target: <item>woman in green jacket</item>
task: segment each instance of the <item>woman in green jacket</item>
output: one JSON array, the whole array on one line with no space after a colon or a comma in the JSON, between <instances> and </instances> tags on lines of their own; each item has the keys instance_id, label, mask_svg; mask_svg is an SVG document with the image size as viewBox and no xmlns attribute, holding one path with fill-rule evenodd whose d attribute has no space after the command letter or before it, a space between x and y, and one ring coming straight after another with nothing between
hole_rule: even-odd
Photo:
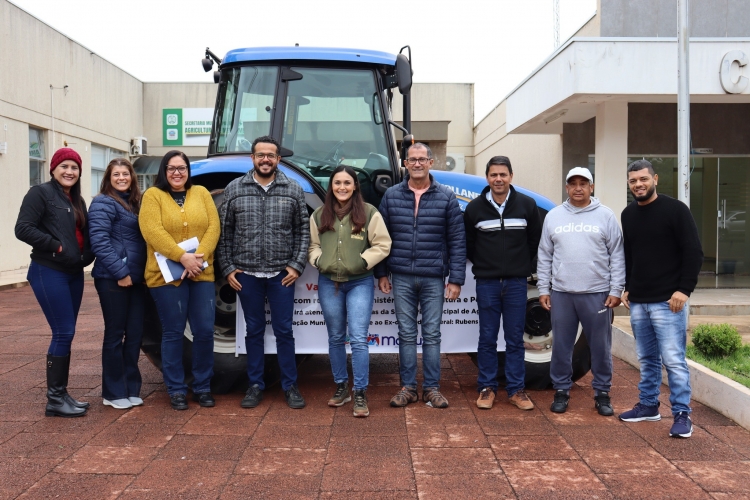
<instances>
[{"instance_id":1,"label":"woman in green jacket","mask_svg":"<svg viewBox=\"0 0 750 500\"><path fill-rule=\"evenodd\" d=\"M356 172L350 166L338 165L331 175L324 205L315 210L310 219L311 241L308 253L308 261L319 270L318 294L329 337L329 352L334 380L337 385L336 393L328 402L329 406L337 407L351 401L348 386L346 342L348 321L349 342L352 354L352 368L354 380L354 401L353 413L355 417L366 417L370 414L367 404L366 391L369 380L369 352L367 340L374 295L373 267L389 255L391 240L381 215L375 207L364 202Z\"/></svg>"}]
</instances>

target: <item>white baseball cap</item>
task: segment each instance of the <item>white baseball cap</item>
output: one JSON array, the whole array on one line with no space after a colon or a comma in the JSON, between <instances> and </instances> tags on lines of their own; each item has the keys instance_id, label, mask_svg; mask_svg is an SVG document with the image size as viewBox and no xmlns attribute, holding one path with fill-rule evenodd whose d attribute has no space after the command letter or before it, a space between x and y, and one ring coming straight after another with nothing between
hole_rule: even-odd
<instances>
[{"instance_id":1,"label":"white baseball cap","mask_svg":"<svg viewBox=\"0 0 750 500\"><path fill-rule=\"evenodd\" d=\"M569 171L566 177L566 182L570 180L573 176L580 176L585 178L589 180L592 185L594 181L593 176L588 168L582 167L575 167Z\"/></svg>"}]
</instances>

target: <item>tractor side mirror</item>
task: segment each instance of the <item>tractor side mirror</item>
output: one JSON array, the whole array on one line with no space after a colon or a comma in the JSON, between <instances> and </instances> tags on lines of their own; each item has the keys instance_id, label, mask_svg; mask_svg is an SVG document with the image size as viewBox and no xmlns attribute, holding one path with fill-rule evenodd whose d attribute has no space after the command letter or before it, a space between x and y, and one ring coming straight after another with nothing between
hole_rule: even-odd
<instances>
[{"instance_id":1,"label":"tractor side mirror","mask_svg":"<svg viewBox=\"0 0 750 500\"><path fill-rule=\"evenodd\" d=\"M396 63L397 83L399 90L402 95L409 95L412 84L412 70L410 60L403 54L398 54L396 57Z\"/></svg>"},{"instance_id":2,"label":"tractor side mirror","mask_svg":"<svg viewBox=\"0 0 750 500\"><path fill-rule=\"evenodd\" d=\"M294 155L294 152L291 150L282 146L280 149L280 155L283 159L284 158L290 157Z\"/></svg>"}]
</instances>

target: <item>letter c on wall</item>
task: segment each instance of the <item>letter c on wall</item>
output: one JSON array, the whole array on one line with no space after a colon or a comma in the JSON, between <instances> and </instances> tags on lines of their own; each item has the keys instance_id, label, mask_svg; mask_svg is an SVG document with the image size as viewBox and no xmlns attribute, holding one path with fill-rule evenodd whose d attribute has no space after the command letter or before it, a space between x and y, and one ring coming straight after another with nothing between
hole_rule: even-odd
<instances>
[{"instance_id":1,"label":"letter c on wall","mask_svg":"<svg viewBox=\"0 0 750 500\"><path fill-rule=\"evenodd\" d=\"M734 50L726 53L721 62L720 71L720 79L722 87L725 92L732 94L740 94L746 90L750 82L749 78L742 75L743 71L743 67L747 66L750 61L745 53L739 50ZM731 70L734 62L738 62L740 74L735 81L732 77Z\"/></svg>"}]
</instances>

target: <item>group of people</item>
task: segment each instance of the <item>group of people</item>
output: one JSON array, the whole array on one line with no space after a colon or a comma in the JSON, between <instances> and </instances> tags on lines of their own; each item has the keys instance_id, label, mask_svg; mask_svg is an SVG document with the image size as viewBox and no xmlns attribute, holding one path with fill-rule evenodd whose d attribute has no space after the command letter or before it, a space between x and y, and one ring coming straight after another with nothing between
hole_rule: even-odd
<instances>
[{"instance_id":1,"label":"group of people","mask_svg":"<svg viewBox=\"0 0 750 500\"><path fill-rule=\"evenodd\" d=\"M669 436L686 438L692 435L689 373L685 357L688 310L685 305L694 288L704 258L696 226L687 205L655 191L659 179L650 162L638 159L627 167L628 186L634 198L621 214L621 228L614 213L593 196L594 180L589 168L577 167L569 171L564 185L569 199L551 210L541 222L534 200L516 191L512 185L513 171L508 157L496 156L486 166L487 188L465 208L467 246L475 275L480 326L477 361L479 371L477 407L491 409L497 390L498 362L496 352L501 317L506 346L505 365L506 390L511 403L526 411L535 407L524 392L524 326L526 307L526 278L536 269L540 305L550 312L553 337L550 376L555 393L550 410L558 414L567 411L573 379L572 355L579 335L584 335L590 348L594 406L601 416L614 416L610 393L612 381L612 358L611 353L613 309L622 303L629 309L641 369L640 402L618 416L626 422L660 421L659 396L663 363L668 375L673 423Z\"/></svg>"},{"instance_id":2,"label":"group of people","mask_svg":"<svg viewBox=\"0 0 750 500\"><path fill-rule=\"evenodd\" d=\"M568 200L542 219L534 200L512 187L513 171L508 157L494 156L486 166L487 187L462 213L453 191L429 175L435 160L428 145L416 142L407 150L405 180L387 190L378 209L364 201L357 172L343 163L332 171L323 205L309 215L302 187L279 170L280 144L267 135L252 143L253 169L228 184L218 212L209 191L192 183L189 158L178 150L163 156L155 185L141 195L131 163L116 158L107 167L99 192L88 211L80 193L81 157L70 148L58 149L50 163L51 181L31 188L23 202L16 227L16 236L33 247L28 279L53 332L47 359L47 416L84 416L89 405L67 394L70 350L83 291L83 268L96 259L92 273L104 316L102 403L121 410L142 404L138 366L146 293L153 297L162 327L161 368L172 408L188 409L182 341L188 320L192 336L192 399L207 408L216 405L209 389L213 371L214 280L221 275L237 293L246 323L245 341L249 387L240 404L244 408L257 407L264 395L264 341L268 303L284 394L290 408L306 407L298 386L293 330L294 284L309 263L319 270L318 294L329 336L329 353L335 390L327 405L338 408L353 400L353 416L368 417L369 353L367 339L375 285L385 294L393 293L399 337L400 389L389 402L395 408L420 401L417 383L417 337L421 324L423 381L421 400L433 408L446 408L450 403L440 391L440 327L444 301L459 299L468 257L475 277L479 320L477 407L491 409L498 389L497 341L502 320L505 343L505 387L510 403L525 411L535 407L525 391L524 330L527 301L527 280L536 270L541 306L550 311L553 331L551 377L555 391L551 412L566 412L572 380L572 353L581 325L591 350L595 407L602 416L614 415L609 393L612 379L611 340L612 309L622 303L629 307L642 369L639 404L619 417L626 421L658 420L662 362L667 367L674 418L671 436L691 436L689 377L685 360L686 301L696 285L702 257L696 226L686 206L654 190L659 178L648 161L636 161L628 167L628 186L636 199L622 213L622 231L614 213L593 197L593 176L587 168L573 168L566 177ZM182 265L180 278L168 282L160 270L156 254ZM188 252L178 244L197 237L197 250ZM351 346L352 386L350 391L346 342Z\"/></svg>"}]
</instances>

